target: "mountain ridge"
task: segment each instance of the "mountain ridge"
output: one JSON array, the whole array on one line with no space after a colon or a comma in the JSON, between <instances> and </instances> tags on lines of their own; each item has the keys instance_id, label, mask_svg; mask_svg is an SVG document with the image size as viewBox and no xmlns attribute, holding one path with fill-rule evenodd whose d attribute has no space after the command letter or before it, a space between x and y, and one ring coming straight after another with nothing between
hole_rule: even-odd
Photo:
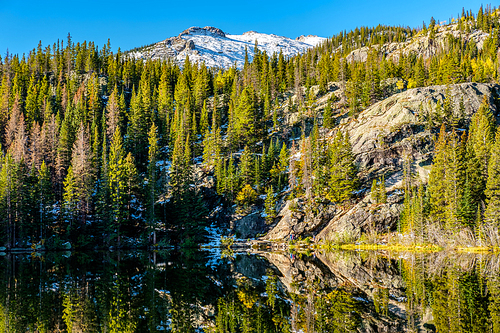
<instances>
[{"instance_id":1,"label":"mountain ridge","mask_svg":"<svg viewBox=\"0 0 500 333\"><path fill-rule=\"evenodd\" d=\"M240 69L244 66L246 54L251 61L254 55L255 42L261 52L266 52L270 55L281 52L286 58L302 53L326 40L326 38L310 35L303 35L293 39L273 34L266 34L253 31L248 31L240 35L228 34L218 28L208 26L203 28L194 26L182 31L178 36L170 37L157 43L141 48L128 51L127 55L136 59L151 60L161 59L165 60L170 59L182 66L187 56L189 56L190 61L204 63L209 67L229 68L235 66Z\"/></svg>"}]
</instances>

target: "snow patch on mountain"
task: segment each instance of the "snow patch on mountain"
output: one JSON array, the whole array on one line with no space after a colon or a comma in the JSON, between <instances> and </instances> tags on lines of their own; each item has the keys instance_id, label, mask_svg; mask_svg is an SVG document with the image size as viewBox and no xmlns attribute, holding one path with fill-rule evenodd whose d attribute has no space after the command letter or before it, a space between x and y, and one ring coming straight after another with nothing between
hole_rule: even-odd
<instances>
[{"instance_id":1,"label":"snow patch on mountain","mask_svg":"<svg viewBox=\"0 0 500 333\"><path fill-rule=\"evenodd\" d=\"M260 51L266 51L269 56L281 51L286 58L302 53L326 40L326 38L315 36L301 36L294 40L286 37L249 31L241 35L230 35L217 28L211 27L191 27L178 35L152 45L130 51L128 55L137 59L171 59L182 66L188 55L191 62L203 62L209 67L217 67L228 68L235 65L241 69L245 60L245 50L247 50L250 62L254 55L254 49L256 40Z\"/></svg>"}]
</instances>

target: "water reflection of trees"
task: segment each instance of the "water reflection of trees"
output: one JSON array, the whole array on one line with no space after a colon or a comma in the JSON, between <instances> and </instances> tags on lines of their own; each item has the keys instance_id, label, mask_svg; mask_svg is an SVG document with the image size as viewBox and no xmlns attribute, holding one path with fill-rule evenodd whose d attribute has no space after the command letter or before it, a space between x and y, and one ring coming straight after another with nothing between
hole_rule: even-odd
<instances>
[{"instance_id":1,"label":"water reflection of trees","mask_svg":"<svg viewBox=\"0 0 500 333\"><path fill-rule=\"evenodd\" d=\"M215 332L320 332L355 332L361 321L361 302L353 298L349 290L338 289L327 292L318 290L314 282L308 284L306 294L284 292L278 288L277 276L270 274L266 281L266 293L259 293L259 288L246 278L239 279L237 289L218 301L218 312L214 329Z\"/></svg>"},{"instance_id":2,"label":"water reflection of trees","mask_svg":"<svg viewBox=\"0 0 500 333\"><path fill-rule=\"evenodd\" d=\"M313 256L261 252L260 256L238 256L214 266L206 265L206 255L196 252L191 254L169 253L163 255L103 253L65 257L61 253L39 258L28 256L11 256L0 259L0 332L155 332L159 331L182 332L196 332L201 326L205 332L383 332L500 332L500 256L488 254L433 253L429 254L409 253L339 252L317 253Z\"/></svg>"},{"instance_id":3,"label":"water reflection of trees","mask_svg":"<svg viewBox=\"0 0 500 333\"><path fill-rule=\"evenodd\" d=\"M9 256L0 260L0 332L154 332L168 330L175 332L192 332L211 316L209 307L202 307L201 304L215 304L221 293L212 280L229 276L227 269L219 266L218 271L206 266L206 260L202 254L189 257L178 258L179 255L167 255L156 262L154 255L143 254L123 255L116 253L98 253L91 256L79 255L66 258L60 254L49 255L41 260L26 256Z\"/></svg>"},{"instance_id":4,"label":"water reflection of trees","mask_svg":"<svg viewBox=\"0 0 500 333\"><path fill-rule=\"evenodd\" d=\"M439 253L430 255L416 254L409 255L405 260L401 260L402 275L406 283L408 326L413 332L423 328L435 329L439 332L499 332L500 279L498 278L500 258L496 255L458 254L449 254ZM431 322L426 324L426 319Z\"/></svg>"},{"instance_id":5,"label":"water reflection of trees","mask_svg":"<svg viewBox=\"0 0 500 333\"><path fill-rule=\"evenodd\" d=\"M418 332L500 332L500 279L499 275L500 259L498 255L484 254L450 253L400 253L396 254L367 252L329 252L302 259L289 260L277 254L268 254L267 258L280 270L282 285L290 293L292 327L295 331L314 332L328 332L356 330L364 332L397 332L401 331ZM337 318L335 325L342 321L341 313L350 313L349 326L340 328L325 325L324 319ZM305 269L315 272L314 279L308 278ZM343 295L337 303L331 300L332 295ZM310 269L310 265L315 265L316 269Z\"/></svg>"}]
</instances>

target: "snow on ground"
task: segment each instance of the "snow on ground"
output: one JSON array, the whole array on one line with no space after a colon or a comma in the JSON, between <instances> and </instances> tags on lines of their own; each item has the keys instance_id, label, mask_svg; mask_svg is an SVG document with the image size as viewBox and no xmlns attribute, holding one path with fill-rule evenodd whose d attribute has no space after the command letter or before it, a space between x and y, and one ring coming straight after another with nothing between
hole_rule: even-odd
<instances>
[{"instance_id":1,"label":"snow on ground","mask_svg":"<svg viewBox=\"0 0 500 333\"><path fill-rule=\"evenodd\" d=\"M209 252L208 261L207 259L206 266L211 267L213 268L220 264L222 260L222 255L221 242L222 230L213 224L209 227L204 228L208 234L207 239L207 243L202 244L202 249L207 252Z\"/></svg>"},{"instance_id":2,"label":"snow on ground","mask_svg":"<svg viewBox=\"0 0 500 333\"><path fill-rule=\"evenodd\" d=\"M217 29L209 27L203 28L191 28L182 33L177 37L169 38L139 51L134 51L129 53L130 56L141 59L161 59L172 58L176 62L183 65L187 54L191 62L205 62L206 66L211 67L231 68L235 63L238 68L243 68L245 57L245 49L248 53L249 61L251 61L254 55L255 42L257 41L258 47L261 52L266 51L269 56L275 53L282 52L285 57L290 57L302 53L326 40L326 38L315 36L302 36L295 40L286 37L249 31L241 35L235 35L212 32Z\"/></svg>"}]
</instances>

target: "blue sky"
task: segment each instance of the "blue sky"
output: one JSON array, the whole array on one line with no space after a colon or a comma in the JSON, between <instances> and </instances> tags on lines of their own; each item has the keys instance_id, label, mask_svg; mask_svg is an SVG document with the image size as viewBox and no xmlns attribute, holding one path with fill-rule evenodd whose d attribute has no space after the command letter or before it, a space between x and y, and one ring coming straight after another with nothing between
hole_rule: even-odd
<instances>
[{"instance_id":1,"label":"blue sky","mask_svg":"<svg viewBox=\"0 0 500 333\"><path fill-rule=\"evenodd\" d=\"M441 22L461 13L462 6L476 13L482 1L445 0L441 1L420 0L416 1L321 1L269 1L256 0L248 1L200 1L196 0L184 1L142 1L76 0L14 1L0 0L0 55L4 56L7 50L11 53L27 53L38 45L41 39L43 46L51 45L59 39L65 40L69 31L75 42L94 41L101 47L110 38L113 51L119 47L123 50L159 41L178 34L183 30L192 26L215 26L228 33L237 34L252 30L295 38L303 34L311 34L327 37L334 35L343 30L350 30L360 26L374 26L378 24L395 25L421 26L423 20L428 23L432 15Z\"/></svg>"}]
</instances>

